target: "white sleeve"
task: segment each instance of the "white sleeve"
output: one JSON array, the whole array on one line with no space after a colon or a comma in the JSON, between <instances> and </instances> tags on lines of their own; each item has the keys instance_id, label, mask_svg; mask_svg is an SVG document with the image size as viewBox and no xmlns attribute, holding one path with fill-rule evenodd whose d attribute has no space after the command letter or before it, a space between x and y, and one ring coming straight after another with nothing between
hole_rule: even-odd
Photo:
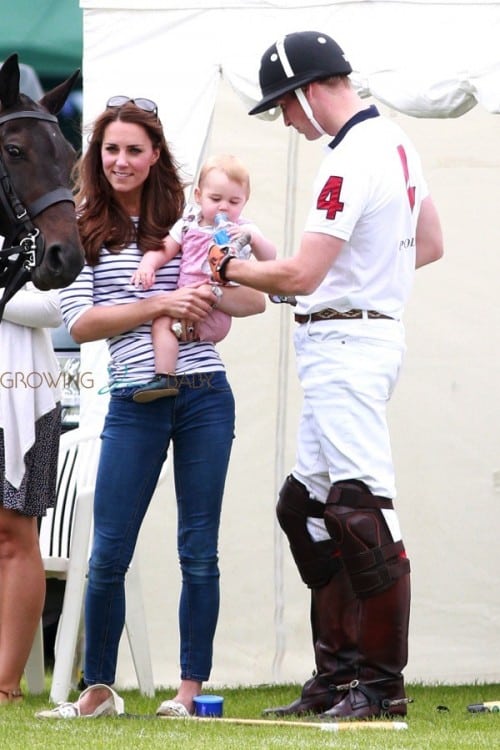
<instances>
[{"instance_id":1,"label":"white sleeve","mask_svg":"<svg viewBox=\"0 0 500 750\"><path fill-rule=\"evenodd\" d=\"M59 296L57 290L45 291L39 291L31 284L26 288L20 289L6 305L3 317L8 321L15 324L31 328L55 328L63 323L59 303Z\"/></svg>"},{"instance_id":2,"label":"white sleeve","mask_svg":"<svg viewBox=\"0 0 500 750\"><path fill-rule=\"evenodd\" d=\"M70 333L73 325L83 313L94 306L94 269L85 263L84 267L74 282L66 288L59 291L61 309L64 322Z\"/></svg>"}]
</instances>

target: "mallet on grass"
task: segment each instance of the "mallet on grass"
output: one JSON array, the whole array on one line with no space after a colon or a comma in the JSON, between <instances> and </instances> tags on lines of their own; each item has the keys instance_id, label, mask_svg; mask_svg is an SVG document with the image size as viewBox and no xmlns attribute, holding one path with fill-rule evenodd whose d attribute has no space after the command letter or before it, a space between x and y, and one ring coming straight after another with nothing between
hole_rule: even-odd
<instances>
[{"instance_id":1,"label":"mallet on grass","mask_svg":"<svg viewBox=\"0 0 500 750\"><path fill-rule=\"evenodd\" d=\"M188 717L162 716L163 719L180 719L184 718L184 721L219 722L236 725L267 726L271 727L306 728L313 728L325 731L335 732L340 731L375 730L403 730L408 728L407 723L402 721L380 721L376 720L336 722L321 722L261 719L223 717Z\"/></svg>"}]
</instances>

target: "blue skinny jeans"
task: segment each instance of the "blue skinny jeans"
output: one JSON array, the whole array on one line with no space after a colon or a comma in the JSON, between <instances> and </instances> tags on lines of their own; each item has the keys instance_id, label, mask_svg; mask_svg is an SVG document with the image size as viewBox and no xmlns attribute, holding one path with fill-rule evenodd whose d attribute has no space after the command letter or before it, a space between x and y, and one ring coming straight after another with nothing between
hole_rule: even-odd
<instances>
[{"instance_id":1,"label":"blue skinny jeans","mask_svg":"<svg viewBox=\"0 0 500 750\"><path fill-rule=\"evenodd\" d=\"M132 399L134 388L124 388L113 392L102 432L102 444L95 490L94 531L85 606L85 645L84 680L87 685L101 683L112 685L115 679L119 643L125 621L125 602L124 579L133 555L139 531L152 496L171 440L174 448L173 460L178 519L177 540L182 579L179 611L181 679L207 681L212 667L213 644L219 609L218 536L223 492L234 433L234 398L224 371L180 376L180 395L138 405Z\"/></svg>"}]
</instances>

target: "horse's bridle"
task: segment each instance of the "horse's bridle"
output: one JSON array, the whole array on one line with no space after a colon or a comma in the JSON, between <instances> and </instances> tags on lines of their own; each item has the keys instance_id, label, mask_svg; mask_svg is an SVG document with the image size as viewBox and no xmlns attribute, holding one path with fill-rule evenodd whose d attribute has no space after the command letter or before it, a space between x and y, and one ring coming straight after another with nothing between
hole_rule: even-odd
<instances>
[{"instance_id":1,"label":"horse's bridle","mask_svg":"<svg viewBox=\"0 0 500 750\"><path fill-rule=\"evenodd\" d=\"M6 304L30 277L32 269L39 265L42 259L44 250L44 236L34 224L32 220L50 206L60 202L68 201L74 203L72 191L61 187L48 192L26 207L16 193L11 183L8 172L0 153L0 200L11 229L0 252L0 287L6 287L0 302L0 321ZM47 112L35 111L20 111L0 116L0 125L15 119L28 118L58 123L57 117Z\"/></svg>"}]
</instances>

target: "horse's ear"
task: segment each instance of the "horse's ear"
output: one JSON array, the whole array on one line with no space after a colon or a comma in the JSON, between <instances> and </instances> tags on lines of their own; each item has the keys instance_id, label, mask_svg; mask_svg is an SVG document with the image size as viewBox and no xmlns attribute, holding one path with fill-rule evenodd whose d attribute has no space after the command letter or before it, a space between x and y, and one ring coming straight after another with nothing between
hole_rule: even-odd
<instances>
[{"instance_id":1,"label":"horse's ear","mask_svg":"<svg viewBox=\"0 0 500 750\"><path fill-rule=\"evenodd\" d=\"M73 73L71 77L48 92L41 98L39 103L47 109L52 114L57 115L62 109L69 94L80 74L80 70L78 69Z\"/></svg>"},{"instance_id":2,"label":"horse's ear","mask_svg":"<svg viewBox=\"0 0 500 750\"><path fill-rule=\"evenodd\" d=\"M14 53L6 59L0 68L0 101L4 109L14 105L19 101L19 95L20 75L18 59L18 54Z\"/></svg>"}]
</instances>

